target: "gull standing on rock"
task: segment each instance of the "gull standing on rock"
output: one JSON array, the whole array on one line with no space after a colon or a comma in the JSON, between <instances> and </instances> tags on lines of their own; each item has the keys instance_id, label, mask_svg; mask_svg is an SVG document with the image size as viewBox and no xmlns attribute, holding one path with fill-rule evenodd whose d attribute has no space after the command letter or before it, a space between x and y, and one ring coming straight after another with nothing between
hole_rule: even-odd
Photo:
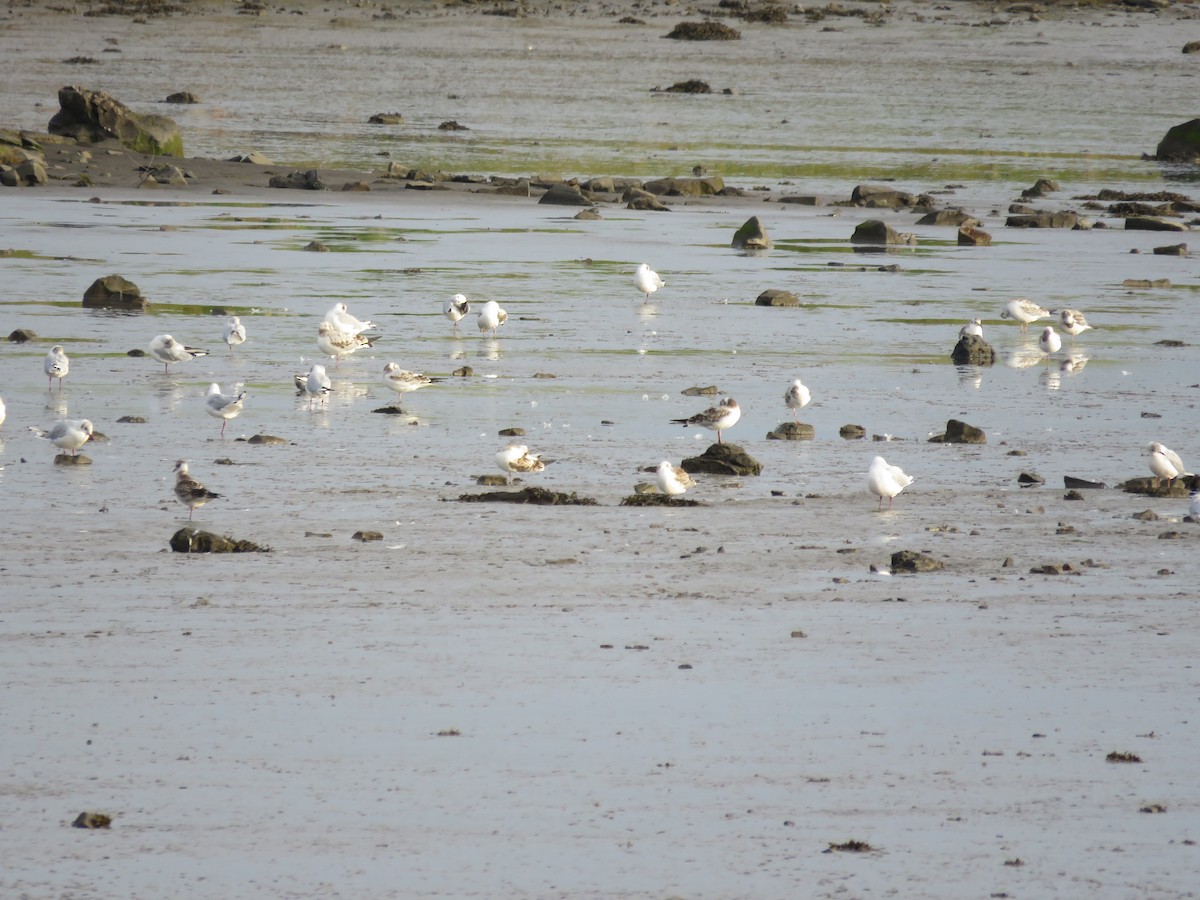
<instances>
[{"instance_id":1,"label":"gull standing on rock","mask_svg":"<svg viewBox=\"0 0 1200 900\"><path fill-rule=\"evenodd\" d=\"M634 279L635 286L644 296L644 302L649 302L650 295L666 285L660 276L645 263L641 263L636 269Z\"/></svg>"},{"instance_id":2,"label":"gull standing on rock","mask_svg":"<svg viewBox=\"0 0 1200 900\"><path fill-rule=\"evenodd\" d=\"M69 360L62 346L54 345L44 358L44 371L48 378L48 390L53 386L53 379L58 378L60 391L62 386L62 379L69 373Z\"/></svg>"},{"instance_id":3,"label":"gull standing on rock","mask_svg":"<svg viewBox=\"0 0 1200 900\"><path fill-rule=\"evenodd\" d=\"M221 434L222 438L228 420L236 417L242 410L246 391L240 391L235 394L225 394L221 392L220 384L212 383L208 388L205 399L205 409L209 415L222 419Z\"/></svg>"},{"instance_id":4,"label":"gull standing on rock","mask_svg":"<svg viewBox=\"0 0 1200 900\"><path fill-rule=\"evenodd\" d=\"M718 405L705 410L688 418L669 420L674 424L681 424L685 426L698 426L713 430L717 433L718 443L722 443L722 432L737 423L741 414L740 408L734 398L727 398Z\"/></svg>"},{"instance_id":5,"label":"gull standing on rock","mask_svg":"<svg viewBox=\"0 0 1200 900\"><path fill-rule=\"evenodd\" d=\"M335 361L335 367L340 364L340 359L344 356L348 356L361 349L372 347L374 338L368 338L356 333L341 330L332 322L325 320L320 323L318 330L317 341L318 347L323 354L334 357Z\"/></svg>"},{"instance_id":6,"label":"gull standing on rock","mask_svg":"<svg viewBox=\"0 0 1200 900\"><path fill-rule=\"evenodd\" d=\"M314 364L308 372L294 375L294 383L298 391L305 393L309 396L309 410L312 408L313 399L319 396L323 398L328 393L332 391L332 386L324 365Z\"/></svg>"},{"instance_id":7,"label":"gull standing on rock","mask_svg":"<svg viewBox=\"0 0 1200 900\"><path fill-rule=\"evenodd\" d=\"M224 339L229 349L242 344L246 339L246 330L239 317L235 316L229 318L224 331Z\"/></svg>"},{"instance_id":8,"label":"gull standing on rock","mask_svg":"<svg viewBox=\"0 0 1200 900\"><path fill-rule=\"evenodd\" d=\"M94 427L90 420L63 420L56 423L47 431L34 426L29 426L29 430L38 437L47 439L57 447L64 450L70 450L73 455L78 455L78 450L93 437Z\"/></svg>"},{"instance_id":9,"label":"gull standing on rock","mask_svg":"<svg viewBox=\"0 0 1200 900\"><path fill-rule=\"evenodd\" d=\"M1008 302L1001 314L1001 318L1012 319L1020 323L1022 333L1026 332L1029 323L1051 315L1051 311L1026 298L1017 298Z\"/></svg>"},{"instance_id":10,"label":"gull standing on rock","mask_svg":"<svg viewBox=\"0 0 1200 900\"><path fill-rule=\"evenodd\" d=\"M1089 325L1081 311L1072 309L1063 309L1059 311L1060 320L1063 331L1073 337L1087 330L1093 329L1093 326Z\"/></svg>"},{"instance_id":11,"label":"gull standing on rock","mask_svg":"<svg viewBox=\"0 0 1200 900\"><path fill-rule=\"evenodd\" d=\"M495 300L489 300L483 306L477 318L477 325L482 335L490 330L494 339L498 328L507 321L507 314Z\"/></svg>"},{"instance_id":12,"label":"gull standing on rock","mask_svg":"<svg viewBox=\"0 0 1200 900\"><path fill-rule=\"evenodd\" d=\"M325 321L330 323L339 331L356 336L365 331L376 328L375 324L369 321L360 320L348 312L347 303L338 303L326 313Z\"/></svg>"},{"instance_id":13,"label":"gull standing on rock","mask_svg":"<svg viewBox=\"0 0 1200 900\"><path fill-rule=\"evenodd\" d=\"M176 475L175 494L179 501L189 508L189 522L191 522L194 510L212 499L220 498L220 495L209 490L201 483L189 475L188 462L184 460L178 460L174 469Z\"/></svg>"},{"instance_id":14,"label":"gull standing on rock","mask_svg":"<svg viewBox=\"0 0 1200 900\"><path fill-rule=\"evenodd\" d=\"M1167 487L1170 488L1174 479L1183 476L1189 476L1193 474L1185 470L1183 462L1177 453L1159 442L1153 442L1148 449L1149 458L1148 463L1151 471L1155 477L1155 487L1158 487L1162 478L1167 478Z\"/></svg>"},{"instance_id":15,"label":"gull standing on rock","mask_svg":"<svg viewBox=\"0 0 1200 900\"><path fill-rule=\"evenodd\" d=\"M508 485L512 483L513 473L536 473L544 470L546 464L539 458L541 454L529 454L527 445L519 445L511 444L497 452L496 459L499 469L506 473Z\"/></svg>"},{"instance_id":16,"label":"gull standing on rock","mask_svg":"<svg viewBox=\"0 0 1200 900\"><path fill-rule=\"evenodd\" d=\"M177 341L169 334L162 334L153 338L149 346L149 352L156 360L164 364L164 374L168 373L170 364L187 361L208 355L207 351L195 348L187 347Z\"/></svg>"},{"instance_id":17,"label":"gull standing on rock","mask_svg":"<svg viewBox=\"0 0 1200 900\"><path fill-rule=\"evenodd\" d=\"M982 338L983 334L982 323L980 318L974 318L960 329L960 337L975 336Z\"/></svg>"},{"instance_id":18,"label":"gull standing on rock","mask_svg":"<svg viewBox=\"0 0 1200 900\"><path fill-rule=\"evenodd\" d=\"M798 410L808 405L811 400L811 394L808 388L802 384L801 379L795 379L788 388L784 396L785 405L792 410L795 420L799 421L798 414Z\"/></svg>"},{"instance_id":19,"label":"gull standing on rock","mask_svg":"<svg viewBox=\"0 0 1200 900\"><path fill-rule=\"evenodd\" d=\"M900 467L888 464L882 456L875 456L872 462L868 474L868 489L880 499L878 509L882 510L882 499L886 496L889 500L889 509L891 509L893 498L901 492L913 481L912 477L903 472Z\"/></svg>"},{"instance_id":20,"label":"gull standing on rock","mask_svg":"<svg viewBox=\"0 0 1200 900\"><path fill-rule=\"evenodd\" d=\"M470 312L470 304L466 297L461 293L449 298L444 302L443 309L443 315L450 320L454 329L458 328L458 322Z\"/></svg>"},{"instance_id":21,"label":"gull standing on rock","mask_svg":"<svg viewBox=\"0 0 1200 900\"><path fill-rule=\"evenodd\" d=\"M1062 344L1060 336L1055 331L1053 326L1045 326L1039 340L1039 348L1045 355L1051 355L1058 352L1061 348Z\"/></svg>"},{"instance_id":22,"label":"gull standing on rock","mask_svg":"<svg viewBox=\"0 0 1200 900\"><path fill-rule=\"evenodd\" d=\"M668 461L662 461L656 469L656 484L659 491L663 494L669 496L683 495L688 487L695 486L696 482L691 475L681 468L673 465Z\"/></svg>"}]
</instances>

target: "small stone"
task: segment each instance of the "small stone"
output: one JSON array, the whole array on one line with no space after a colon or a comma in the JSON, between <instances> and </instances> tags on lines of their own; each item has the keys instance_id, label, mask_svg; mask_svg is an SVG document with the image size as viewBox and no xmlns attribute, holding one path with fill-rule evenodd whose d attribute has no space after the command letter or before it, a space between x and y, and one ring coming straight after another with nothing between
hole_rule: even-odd
<instances>
[{"instance_id":1,"label":"small stone","mask_svg":"<svg viewBox=\"0 0 1200 900\"><path fill-rule=\"evenodd\" d=\"M511 427L499 430L497 435L507 437L515 437L524 436L526 433L525 429L518 427Z\"/></svg>"},{"instance_id":2,"label":"small stone","mask_svg":"<svg viewBox=\"0 0 1200 900\"><path fill-rule=\"evenodd\" d=\"M1023 471L1018 476L1018 483L1024 486L1036 485L1045 483L1045 479L1035 472Z\"/></svg>"},{"instance_id":3,"label":"small stone","mask_svg":"<svg viewBox=\"0 0 1200 900\"><path fill-rule=\"evenodd\" d=\"M794 421L785 421L776 426L773 430L767 433L766 438L770 440L813 440L815 436L815 429L811 424Z\"/></svg>"},{"instance_id":4,"label":"small stone","mask_svg":"<svg viewBox=\"0 0 1200 900\"><path fill-rule=\"evenodd\" d=\"M920 573L944 569L944 563L923 553L907 550L893 552L891 559L891 567L893 572Z\"/></svg>"},{"instance_id":5,"label":"small stone","mask_svg":"<svg viewBox=\"0 0 1200 900\"><path fill-rule=\"evenodd\" d=\"M22 343L38 339L36 333L30 329L18 328L10 333L7 340L14 343Z\"/></svg>"},{"instance_id":6,"label":"small stone","mask_svg":"<svg viewBox=\"0 0 1200 900\"><path fill-rule=\"evenodd\" d=\"M463 366L450 373L453 377L470 377L474 375L474 371L472 367L468 366Z\"/></svg>"},{"instance_id":7,"label":"small stone","mask_svg":"<svg viewBox=\"0 0 1200 900\"><path fill-rule=\"evenodd\" d=\"M118 423L139 424L146 424L147 420L143 417L134 415L127 415L121 417L116 420Z\"/></svg>"},{"instance_id":8,"label":"small stone","mask_svg":"<svg viewBox=\"0 0 1200 900\"><path fill-rule=\"evenodd\" d=\"M280 437L260 433L252 436L247 440L247 444L262 445L286 445L288 441Z\"/></svg>"},{"instance_id":9,"label":"small stone","mask_svg":"<svg viewBox=\"0 0 1200 900\"><path fill-rule=\"evenodd\" d=\"M1106 489L1107 485L1105 483L1069 476L1064 476L1064 487L1070 489L1084 490L1085 489Z\"/></svg>"},{"instance_id":10,"label":"small stone","mask_svg":"<svg viewBox=\"0 0 1200 900\"><path fill-rule=\"evenodd\" d=\"M839 430L839 434L843 439L850 440L857 440L865 438L866 434L866 430L863 426L854 424L845 424Z\"/></svg>"},{"instance_id":11,"label":"small stone","mask_svg":"<svg viewBox=\"0 0 1200 900\"><path fill-rule=\"evenodd\" d=\"M719 393L718 387L715 385L703 386L705 387L695 386L687 388L680 392L682 396L713 396Z\"/></svg>"},{"instance_id":12,"label":"small stone","mask_svg":"<svg viewBox=\"0 0 1200 900\"><path fill-rule=\"evenodd\" d=\"M1084 496L1076 490L1070 490L1065 493L1063 499L1067 501L1082 501Z\"/></svg>"},{"instance_id":13,"label":"small stone","mask_svg":"<svg viewBox=\"0 0 1200 900\"><path fill-rule=\"evenodd\" d=\"M72 827L88 829L106 829L110 828L112 820L110 816L101 813L81 812L72 823Z\"/></svg>"},{"instance_id":14,"label":"small stone","mask_svg":"<svg viewBox=\"0 0 1200 900\"><path fill-rule=\"evenodd\" d=\"M318 240L313 240L303 247L302 250L310 252L330 252L330 248L322 242Z\"/></svg>"},{"instance_id":15,"label":"small stone","mask_svg":"<svg viewBox=\"0 0 1200 900\"><path fill-rule=\"evenodd\" d=\"M363 530L359 530L352 535L352 539L362 542L366 542L381 541L383 538L383 534L377 531Z\"/></svg>"},{"instance_id":16,"label":"small stone","mask_svg":"<svg viewBox=\"0 0 1200 900\"><path fill-rule=\"evenodd\" d=\"M785 290L772 288L764 290L755 300L756 306L779 307L799 307L801 303L800 299L793 293Z\"/></svg>"},{"instance_id":17,"label":"small stone","mask_svg":"<svg viewBox=\"0 0 1200 900\"><path fill-rule=\"evenodd\" d=\"M1164 255L1186 257L1188 254L1188 245L1183 243L1173 245L1163 246L1153 248L1153 254L1158 255Z\"/></svg>"},{"instance_id":18,"label":"small stone","mask_svg":"<svg viewBox=\"0 0 1200 900\"><path fill-rule=\"evenodd\" d=\"M929 438L929 442L942 443L971 444L986 444L986 433L981 429L958 420L951 419L947 422L945 434Z\"/></svg>"},{"instance_id":19,"label":"small stone","mask_svg":"<svg viewBox=\"0 0 1200 900\"><path fill-rule=\"evenodd\" d=\"M1157 521L1159 518L1158 514L1152 509L1147 509L1141 512L1135 513L1131 516L1136 520L1143 521Z\"/></svg>"}]
</instances>

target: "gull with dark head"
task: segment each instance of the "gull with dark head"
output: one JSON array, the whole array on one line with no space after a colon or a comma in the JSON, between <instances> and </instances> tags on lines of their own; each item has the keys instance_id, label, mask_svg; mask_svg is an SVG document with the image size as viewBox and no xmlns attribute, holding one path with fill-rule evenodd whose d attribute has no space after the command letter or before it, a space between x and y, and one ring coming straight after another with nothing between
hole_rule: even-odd
<instances>
[{"instance_id":1,"label":"gull with dark head","mask_svg":"<svg viewBox=\"0 0 1200 900\"><path fill-rule=\"evenodd\" d=\"M74 455L78 455L79 449L93 437L94 427L90 420L63 420L54 424L50 429L46 430L33 426L29 426L29 430L38 437L46 439L62 450L69 450Z\"/></svg>"},{"instance_id":2,"label":"gull with dark head","mask_svg":"<svg viewBox=\"0 0 1200 900\"><path fill-rule=\"evenodd\" d=\"M373 347L374 338L369 338L359 334L341 330L332 322L325 320L319 324L317 339L318 348L325 355L334 357L336 366L340 364L340 358L350 355L361 349Z\"/></svg>"},{"instance_id":3,"label":"gull with dark head","mask_svg":"<svg viewBox=\"0 0 1200 900\"><path fill-rule=\"evenodd\" d=\"M164 374L168 373L170 364L187 361L208 355L207 351L186 346L176 340L170 334L162 334L153 338L149 346L149 352L154 359L164 364Z\"/></svg>"},{"instance_id":4,"label":"gull with dark head","mask_svg":"<svg viewBox=\"0 0 1200 900\"><path fill-rule=\"evenodd\" d=\"M218 383L212 383L208 388L205 399L205 410L211 416L222 419L221 434L222 438L228 420L236 417L242 411L244 398L247 396L245 390L229 394L223 394Z\"/></svg>"},{"instance_id":5,"label":"gull with dark head","mask_svg":"<svg viewBox=\"0 0 1200 900\"><path fill-rule=\"evenodd\" d=\"M1056 353L1061 349L1062 343L1060 336L1055 331L1053 326L1046 326L1043 331L1039 339L1039 348L1043 354L1050 355Z\"/></svg>"},{"instance_id":6,"label":"gull with dark head","mask_svg":"<svg viewBox=\"0 0 1200 900\"><path fill-rule=\"evenodd\" d=\"M1085 316L1081 311L1073 309L1064 309L1059 310L1061 326L1063 331L1073 337L1087 330L1093 329L1093 326L1087 323Z\"/></svg>"},{"instance_id":7,"label":"gull with dark head","mask_svg":"<svg viewBox=\"0 0 1200 900\"><path fill-rule=\"evenodd\" d=\"M798 410L808 405L811 400L811 391L798 379L794 379L786 391L784 397L785 405L793 411L794 418L798 422Z\"/></svg>"},{"instance_id":8,"label":"gull with dark head","mask_svg":"<svg viewBox=\"0 0 1200 900\"><path fill-rule=\"evenodd\" d=\"M298 392L307 394L309 399L309 408L311 411L313 400L317 397L324 398L326 394L332 391L332 385L324 366L319 364L313 364L308 373L294 374L293 379Z\"/></svg>"},{"instance_id":9,"label":"gull with dark head","mask_svg":"<svg viewBox=\"0 0 1200 900\"><path fill-rule=\"evenodd\" d=\"M686 427L697 426L716 431L718 443L722 443L722 432L736 424L740 418L741 410L734 398L727 398L718 405L707 409L688 418L669 420L674 424L681 424Z\"/></svg>"},{"instance_id":10,"label":"gull with dark head","mask_svg":"<svg viewBox=\"0 0 1200 900\"><path fill-rule=\"evenodd\" d=\"M460 293L446 299L443 306L443 315L451 321L453 328L457 329L459 321L467 315L470 311L470 304L466 297Z\"/></svg>"},{"instance_id":11,"label":"gull with dark head","mask_svg":"<svg viewBox=\"0 0 1200 900\"><path fill-rule=\"evenodd\" d=\"M220 498L219 494L212 492L196 479L190 476L188 462L181 459L175 465L176 480L174 491L178 500L189 508L189 523L195 509L201 507L210 500Z\"/></svg>"},{"instance_id":12,"label":"gull with dark head","mask_svg":"<svg viewBox=\"0 0 1200 900\"><path fill-rule=\"evenodd\" d=\"M246 341L246 330L244 325L240 322L240 318L235 315L229 318L224 330L224 339L230 350Z\"/></svg>"},{"instance_id":13,"label":"gull with dark head","mask_svg":"<svg viewBox=\"0 0 1200 900\"><path fill-rule=\"evenodd\" d=\"M644 302L649 302L650 295L666 285L663 280L647 263L642 263L636 269L634 279L635 286L644 296Z\"/></svg>"},{"instance_id":14,"label":"gull with dark head","mask_svg":"<svg viewBox=\"0 0 1200 900\"><path fill-rule=\"evenodd\" d=\"M62 386L62 380L69 372L69 360L62 345L54 345L44 358L44 371L48 378L48 389L53 386L53 379L58 378L60 391Z\"/></svg>"},{"instance_id":15,"label":"gull with dark head","mask_svg":"<svg viewBox=\"0 0 1200 900\"><path fill-rule=\"evenodd\" d=\"M878 509L882 510L882 499L886 496L889 500L889 509L891 508L893 498L905 489L914 479L908 475L898 466L888 464L882 456L875 456L868 471L868 489L879 498Z\"/></svg>"},{"instance_id":16,"label":"gull with dark head","mask_svg":"<svg viewBox=\"0 0 1200 900\"><path fill-rule=\"evenodd\" d=\"M1026 332L1029 323L1052 315L1051 311L1027 298L1015 298L1007 303L1001 313L1001 318L1012 319L1020 323L1022 333Z\"/></svg>"}]
</instances>

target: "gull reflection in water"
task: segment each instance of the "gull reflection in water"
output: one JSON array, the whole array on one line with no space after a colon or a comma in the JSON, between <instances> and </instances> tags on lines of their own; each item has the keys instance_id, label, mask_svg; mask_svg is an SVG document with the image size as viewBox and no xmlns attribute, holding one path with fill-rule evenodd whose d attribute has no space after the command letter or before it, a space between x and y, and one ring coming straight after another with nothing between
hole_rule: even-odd
<instances>
[{"instance_id":1,"label":"gull reflection in water","mask_svg":"<svg viewBox=\"0 0 1200 900\"><path fill-rule=\"evenodd\" d=\"M972 387L977 390L981 389L983 372L983 367L977 366L962 365L957 367L959 384L965 387Z\"/></svg>"}]
</instances>

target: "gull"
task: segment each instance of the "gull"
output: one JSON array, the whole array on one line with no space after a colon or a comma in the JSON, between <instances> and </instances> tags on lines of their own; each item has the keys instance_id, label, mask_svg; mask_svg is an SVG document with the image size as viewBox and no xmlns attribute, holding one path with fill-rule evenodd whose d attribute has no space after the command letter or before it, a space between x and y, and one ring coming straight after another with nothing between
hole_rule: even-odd
<instances>
[{"instance_id":1,"label":"gull","mask_svg":"<svg viewBox=\"0 0 1200 900\"><path fill-rule=\"evenodd\" d=\"M241 391L236 394L225 394L221 392L220 384L212 383L208 388L205 399L205 409L209 415L222 419L221 434L222 438L228 420L237 416L242 410L246 391Z\"/></svg>"},{"instance_id":2,"label":"gull","mask_svg":"<svg viewBox=\"0 0 1200 900\"><path fill-rule=\"evenodd\" d=\"M208 355L207 351L195 348L187 347L177 341L169 334L161 334L152 339L149 346L150 354L158 361L164 363L164 374L168 373L168 368L170 364L189 360Z\"/></svg>"},{"instance_id":3,"label":"gull","mask_svg":"<svg viewBox=\"0 0 1200 900\"><path fill-rule=\"evenodd\" d=\"M489 300L483 306L477 318L477 325L482 335L491 330L494 339L498 327L506 322L507 314L495 300Z\"/></svg>"},{"instance_id":4,"label":"gull","mask_svg":"<svg viewBox=\"0 0 1200 900\"><path fill-rule=\"evenodd\" d=\"M1193 491L1190 496L1189 508L1188 509L1190 517L1194 523L1200 523L1200 491Z\"/></svg>"},{"instance_id":5,"label":"gull","mask_svg":"<svg viewBox=\"0 0 1200 900\"><path fill-rule=\"evenodd\" d=\"M431 384L436 380L421 373L415 373L403 370L395 362L389 362L384 367L381 380L388 388L394 391L399 395L417 390Z\"/></svg>"},{"instance_id":6,"label":"gull","mask_svg":"<svg viewBox=\"0 0 1200 900\"><path fill-rule=\"evenodd\" d=\"M734 398L728 398L719 405L705 410L688 418L669 420L674 424L681 424L685 427L695 425L716 431L718 439L718 443L722 443L722 432L737 423L741 414L740 408Z\"/></svg>"},{"instance_id":7,"label":"gull","mask_svg":"<svg viewBox=\"0 0 1200 900\"><path fill-rule=\"evenodd\" d=\"M294 375L294 383L298 391L306 393L309 398L309 408L311 411L313 399L318 396L323 397L332 390L331 382L326 372L325 367L319 364L314 364L308 372Z\"/></svg>"},{"instance_id":8,"label":"gull","mask_svg":"<svg viewBox=\"0 0 1200 900\"><path fill-rule=\"evenodd\" d=\"M230 350L246 341L246 330L239 317L234 316L229 318L224 331L224 339Z\"/></svg>"},{"instance_id":9,"label":"gull","mask_svg":"<svg viewBox=\"0 0 1200 900\"><path fill-rule=\"evenodd\" d=\"M1087 330L1093 329L1093 326L1088 324L1082 312L1072 309L1061 309L1059 313L1061 324L1063 331L1073 337Z\"/></svg>"},{"instance_id":10,"label":"gull","mask_svg":"<svg viewBox=\"0 0 1200 900\"><path fill-rule=\"evenodd\" d=\"M904 473L900 467L888 464L882 456L875 456L872 462L868 473L868 489L879 498L879 509L882 510L882 499L886 496L889 500L889 509L891 508L893 498L913 481L912 477Z\"/></svg>"},{"instance_id":11,"label":"gull","mask_svg":"<svg viewBox=\"0 0 1200 900\"><path fill-rule=\"evenodd\" d=\"M78 455L78 450L91 439L94 433L94 427L90 420L63 420L56 423L47 431L34 426L29 426L29 430L37 436L48 439L58 448L71 451L73 455Z\"/></svg>"},{"instance_id":12,"label":"gull","mask_svg":"<svg viewBox=\"0 0 1200 900\"><path fill-rule=\"evenodd\" d=\"M44 358L44 371L48 378L48 389L53 386L53 378L58 378L60 391L62 384L62 379L69 373L69 360L62 346L54 345Z\"/></svg>"},{"instance_id":13,"label":"gull","mask_svg":"<svg viewBox=\"0 0 1200 900\"><path fill-rule=\"evenodd\" d=\"M2 398L0 398L0 426L4 423L7 414L6 411L6 407Z\"/></svg>"},{"instance_id":14,"label":"gull","mask_svg":"<svg viewBox=\"0 0 1200 900\"><path fill-rule=\"evenodd\" d=\"M1021 326L1022 333L1026 332L1029 323L1051 315L1051 311L1026 298L1017 298L1008 302L1001 314L1001 318L1017 320Z\"/></svg>"},{"instance_id":15,"label":"gull","mask_svg":"<svg viewBox=\"0 0 1200 900\"><path fill-rule=\"evenodd\" d=\"M1061 339L1052 326L1045 326L1039 340L1039 347L1043 354L1051 355L1059 351L1062 345Z\"/></svg>"},{"instance_id":16,"label":"gull","mask_svg":"<svg viewBox=\"0 0 1200 900\"><path fill-rule=\"evenodd\" d=\"M177 461L174 470L176 474L175 494L179 501L189 508L189 523L196 508L202 506L210 500L220 498L220 495L209 490L201 483L189 475L188 462L182 459Z\"/></svg>"},{"instance_id":17,"label":"gull","mask_svg":"<svg viewBox=\"0 0 1200 900\"><path fill-rule=\"evenodd\" d=\"M467 315L470 311L470 304L465 296L461 293L449 298L444 302L443 309L444 316L451 321L454 328L457 329L459 321Z\"/></svg>"},{"instance_id":18,"label":"gull","mask_svg":"<svg viewBox=\"0 0 1200 900\"><path fill-rule=\"evenodd\" d=\"M328 322L341 332L356 336L365 331L376 328L375 324L369 321L362 321L349 313L347 304L342 302L334 305L326 314L324 321Z\"/></svg>"},{"instance_id":19,"label":"gull","mask_svg":"<svg viewBox=\"0 0 1200 900\"><path fill-rule=\"evenodd\" d=\"M336 325L328 320L324 320L320 324L318 329L317 344L322 353L335 358L335 366L340 365L340 359L353 353L360 349L372 347L374 338L368 338L361 335L340 330Z\"/></svg>"},{"instance_id":20,"label":"gull","mask_svg":"<svg viewBox=\"0 0 1200 900\"><path fill-rule=\"evenodd\" d=\"M788 388L784 396L785 405L793 411L794 418L798 421L798 410L808 405L811 400L811 394L808 388L802 384L801 379L795 379Z\"/></svg>"},{"instance_id":21,"label":"gull","mask_svg":"<svg viewBox=\"0 0 1200 900\"><path fill-rule=\"evenodd\" d=\"M983 334L982 323L980 318L974 318L960 329L960 337L964 337L972 335L982 338Z\"/></svg>"},{"instance_id":22,"label":"gull","mask_svg":"<svg viewBox=\"0 0 1200 900\"><path fill-rule=\"evenodd\" d=\"M1177 453L1159 442L1154 442L1148 447L1149 467L1155 478L1155 488L1159 486L1161 478L1167 478L1167 487L1170 488L1174 479L1181 476L1189 476L1193 474L1185 470L1181 458Z\"/></svg>"},{"instance_id":23,"label":"gull","mask_svg":"<svg viewBox=\"0 0 1200 900\"><path fill-rule=\"evenodd\" d=\"M637 268L633 279L635 287L644 294L644 302L649 302L650 295L666 285L658 273L651 269L648 264L642 263Z\"/></svg>"},{"instance_id":24,"label":"gull","mask_svg":"<svg viewBox=\"0 0 1200 900\"><path fill-rule=\"evenodd\" d=\"M512 473L534 473L544 471L545 463L539 458L541 454L530 454L526 445L511 444L497 452L496 459L499 469L506 473L508 483L512 484Z\"/></svg>"},{"instance_id":25,"label":"gull","mask_svg":"<svg viewBox=\"0 0 1200 900\"><path fill-rule=\"evenodd\" d=\"M656 483L659 491L668 496L675 496L682 495L688 487L695 486L696 482L691 475L681 468L673 465L668 461L662 461L656 469Z\"/></svg>"}]
</instances>

